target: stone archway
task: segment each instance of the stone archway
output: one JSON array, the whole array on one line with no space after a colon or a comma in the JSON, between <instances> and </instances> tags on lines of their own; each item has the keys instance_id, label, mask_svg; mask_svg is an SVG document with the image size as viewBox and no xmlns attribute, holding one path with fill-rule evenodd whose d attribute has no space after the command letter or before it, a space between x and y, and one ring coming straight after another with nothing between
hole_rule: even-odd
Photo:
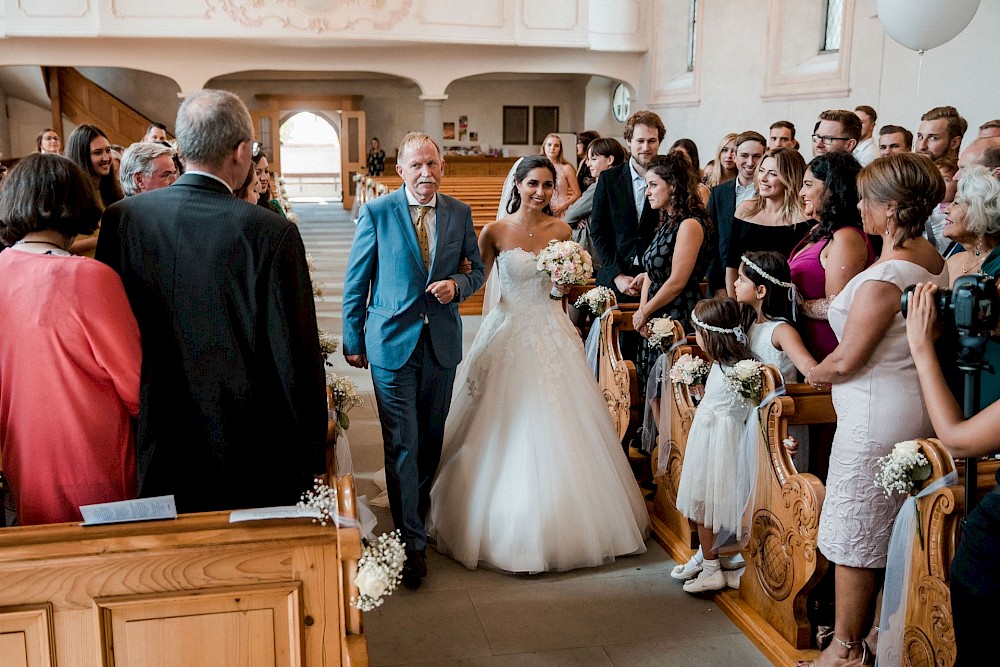
<instances>
[{"instance_id":1,"label":"stone archway","mask_svg":"<svg viewBox=\"0 0 1000 667\"><path fill-rule=\"evenodd\" d=\"M300 111L288 114L282 118L278 133L282 157L282 174L288 199L303 201L343 201L343 183L341 177L341 162L340 119L338 113L326 111Z\"/></svg>"}]
</instances>

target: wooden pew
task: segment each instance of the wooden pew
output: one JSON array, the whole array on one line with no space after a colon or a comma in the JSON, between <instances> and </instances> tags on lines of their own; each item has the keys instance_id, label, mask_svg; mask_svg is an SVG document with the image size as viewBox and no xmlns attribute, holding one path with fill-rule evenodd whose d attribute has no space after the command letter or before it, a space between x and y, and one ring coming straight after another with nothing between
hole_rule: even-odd
<instances>
[{"instance_id":1,"label":"wooden pew","mask_svg":"<svg viewBox=\"0 0 1000 667\"><path fill-rule=\"evenodd\" d=\"M67 523L0 530L0 655L2 664L71 667L120 666L150 664L197 665L365 666L369 660L359 611L350 606L350 598L358 594L353 581L362 548L358 528L340 529L300 519L230 524L228 512L182 515L177 520L87 527ZM338 482L341 511L349 514L354 508L353 479Z\"/></svg>"},{"instance_id":2,"label":"wooden pew","mask_svg":"<svg viewBox=\"0 0 1000 667\"><path fill-rule=\"evenodd\" d=\"M961 536L961 522L964 515L964 461L955 462L937 439L920 439L921 450L932 465L932 476L921 485L924 489L953 470L958 472L959 480L956 485L944 487L917 501L924 539L922 546L918 534L912 536L913 543L907 604L904 616L903 644L900 664L951 666L955 663L956 653L949 584L951 563ZM981 496L993 489L998 462L994 459L977 464L977 487Z\"/></svg>"},{"instance_id":3,"label":"wooden pew","mask_svg":"<svg viewBox=\"0 0 1000 667\"><path fill-rule=\"evenodd\" d=\"M639 304L634 303L620 303L617 310L601 320L602 324L599 353L598 381L622 443L630 441L640 426L643 414L643 396L639 389L635 361L625 359L621 351L620 337L623 332L634 332L632 318Z\"/></svg>"},{"instance_id":4,"label":"wooden pew","mask_svg":"<svg viewBox=\"0 0 1000 667\"><path fill-rule=\"evenodd\" d=\"M654 536L677 563L684 563L693 555L699 544L696 526L676 509L677 492L687 446L687 438L694 416L696 408L687 386L670 384L670 393L661 404L661 409L670 409L670 433L658 435L658 448L653 453L651 464L655 475L658 468L658 460L664 444L670 444L665 474L657 479L657 490L650 509L650 517ZM692 339L670 353L671 366L684 354L706 358L704 353ZM684 333L680 323L675 322L675 340L684 340Z\"/></svg>"},{"instance_id":5,"label":"wooden pew","mask_svg":"<svg viewBox=\"0 0 1000 667\"><path fill-rule=\"evenodd\" d=\"M760 452L757 481L747 544L743 550L747 565L738 591L728 591L716 597L719 606L775 664L792 664L797 659L807 659L816 653L809 648L813 632L807 613L808 595L827 571L828 563L816 547L820 515L826 489L814 474L797 472L783 443L791 425L835 423L836 417L828 390L817 390L806 384L786 385L786 393L772 401L762 412L765 433L759 437ZM763 391L766 395L782 384L777 368L767 366Z\"/></svg>"}]
</instances>

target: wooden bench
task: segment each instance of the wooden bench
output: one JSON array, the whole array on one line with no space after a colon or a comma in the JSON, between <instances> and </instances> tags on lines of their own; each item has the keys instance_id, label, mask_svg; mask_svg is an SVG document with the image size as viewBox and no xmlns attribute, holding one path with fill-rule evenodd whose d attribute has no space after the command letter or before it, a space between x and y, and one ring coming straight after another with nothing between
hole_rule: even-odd
<instances>
[{"instance_id":1,"label":"wooden bench","mask_svg":"<svg viewBox=\"0 0 1000 667\"><path fill-rule=\"evenodd\" d=\"M669 444L669 452L664 474L656 479L657 489L650 508L650 517L654 536L677 563L687 562L699 546L696 525L679 512L676 507L677 492L687 446L687 438L695 413L696 407L687 386L670 384L670 394L661 402L661 409L670 409L670 433L658 435L658 445L652 456L651 463L654 473L658 470L660 452ZM700 347L692 340L688 339L686 344L672 350L669 358L672 366L684 353L707 359ZM685 340L683 329L679 323L675 322L675 340Z\"/></svg>"},{"instance_id":2,"label":"wooden bench","mask_svg":"<svg viewBox=\"0 0 1000 667\"><path fill-rule=\"evenodd\" d=\"M797 471L783 443L791 425L832 424L836 419L829 390L817 390L805 384L790 384L785 387L785 394L774 399L761 411L764 432L759 439L761 453L747 545L742 550L747 563L738 591L727 591L716 598L721 608L775 664L791 664L797 659L807 659L817 653L810 648L813 632L807 609L808 596L825 574L829 564L817 548L818 526L826 489L814 474ZM763 393L769 393L782 384L777 368L767 365Z\"/></svg>"},{"instance_id":3,"label":"wooden bench","mask_svg":"<svg viewBox=\"0 0 1000 667\"><path fill-rule=\"evenodd\" d=\"M932 475L921 486L925 488L955 469L960 479L957 484L941 488L917 501L924 540L922 545L916 532L912 537L913 542L907 603L904 619L901 665L954 665L956 653L949 584L951 564L961 536L961 521L964 515L964 461L955 461L937 439L920 439L921 450L931 463ZM977 487L980 497L991 491L995 483L995 474L1000 464L994 459L977 464Z\"/></svg>"},{"instance_id":4,"label":"wooden bench","mask_svg":"<svg viewBox=\"0 0 1000 667\"><path fill-rule=\"evenodd\" d=\"M343 529L311 523L307 518L230 524L228 512L181 515L177 520L85 527L73 523L3 529L0 541L0 656L4 665L57 665L61 667L117 666L150 664L199 665L363 666L369 663L360 612L349 604L358 593L354 581L361 545L358 528ZM341 512L349 515L355 507L353 479L347 478L338 481Z\"/></svg>"},{"instance_id":5,"label":"wooden bench","mask_svg":"<svg viewBox=\"0 0 1000 667\"><path fill-rule=\"evenodd\" d=\"M617 310L601 320L601 328L598 381L621 441L625 443L631 440L641 424L644 399L639 387L635 362L624 357L621 351L621 333L634 332L632 318L639 304L632 303L620 303Z\"/></svg>"}]
</instances>

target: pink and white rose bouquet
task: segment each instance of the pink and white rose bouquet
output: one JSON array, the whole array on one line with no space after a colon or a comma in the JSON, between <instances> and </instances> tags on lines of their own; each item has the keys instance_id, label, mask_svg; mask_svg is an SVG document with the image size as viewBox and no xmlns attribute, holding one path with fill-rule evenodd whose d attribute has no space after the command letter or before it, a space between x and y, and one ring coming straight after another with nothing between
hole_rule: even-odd
<instances>
[{"instance_id":1,"label":"pink and white rose bouquet","mask_svg":"<svg viewBox=\"0 0 1000 667\"><path fill-rule=\"evenodd\" d=\"M592 257L580 244L570 240L565 241L550 241L548 245L538 253L537 270L548 273L554 285L565 285L582 284L592 277L593 271ZM562 299L562 293L554 288L550 296L557 299Z\"/></svg>"}]
</instances>

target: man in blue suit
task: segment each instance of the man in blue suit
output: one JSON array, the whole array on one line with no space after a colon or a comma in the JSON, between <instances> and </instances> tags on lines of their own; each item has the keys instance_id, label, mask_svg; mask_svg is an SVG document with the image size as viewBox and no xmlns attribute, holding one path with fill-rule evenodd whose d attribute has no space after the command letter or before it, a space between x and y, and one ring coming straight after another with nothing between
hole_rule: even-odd
<instances>
[{"instance_id":1,"label":"man in blue suit","mask_svg":"<svg viewBox=\"0 0 1000 667\"><path fill-rule=\"evenodd\" d=\"M437 192L445 166L437 143L427 134L409 133L400 143L396 169L405 184L397 191L364 204L361 209L346 274L343 301L343 351L349 365L371 369L383 434L387 487L393 521L406 543L406 561L403 572L404 584L415 589L426 574L424 555L427 539L424 518L429 507L430 488L440 460L445 422L450 405L456 367L462 358L462 327L457 304L472 295L482 285L484 274L469 205ZM471 272L463 275L458 268L464 257L471 261Z\"/></svg>"}]
</instances>

